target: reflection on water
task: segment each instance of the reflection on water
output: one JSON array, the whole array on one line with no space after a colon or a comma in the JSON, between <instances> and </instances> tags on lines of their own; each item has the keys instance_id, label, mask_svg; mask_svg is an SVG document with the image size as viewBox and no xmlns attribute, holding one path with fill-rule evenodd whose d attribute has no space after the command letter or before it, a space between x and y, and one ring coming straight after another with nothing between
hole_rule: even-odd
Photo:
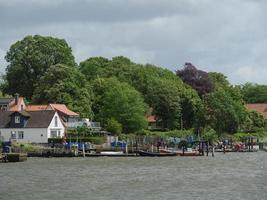
<instances>
[{"instance_id":1,"label":"reflection on water","mask_svg":"<svg viewBox=\"0 0 267 200\"><path fill-rule=\"evenodd\" d=\"M212 200L236 199L245 200L263 200L267 199L267 152L260 152L256 153L230 153L226 154L218 153L214 157L179 157L145 158L140 157L132 158L110 158L106 157L98 158L29 158L27 162L0 164L0 199L21 200L38 200L36 199L49 200L88 199L93 200L97 199L110 200L117 199L126 200L150 200L154 199L169 200L197 200L195 199Z\"/></svg>"}]
</instances>

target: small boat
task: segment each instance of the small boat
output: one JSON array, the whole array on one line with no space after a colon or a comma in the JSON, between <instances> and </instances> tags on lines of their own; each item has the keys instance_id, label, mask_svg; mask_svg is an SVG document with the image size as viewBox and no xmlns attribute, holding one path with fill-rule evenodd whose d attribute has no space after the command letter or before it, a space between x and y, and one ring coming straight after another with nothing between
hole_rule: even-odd
<instances>
[{"instance_id":1,"label":"small boat","mask_svg":"<svg viewBox=\"0 0 267 200\"><path fill-rule=\"evenodd\" d=\"M184 151L179 151L164 149L160 149L160 152L163 153L174 153L178 156L198 156L200 155L198 151L186 151L182 152Z\"/></svg>"},{"instance_id":2,"label":"small boat","mask_svg":"<svg viewBox=\"0 0 267 200\"><path fill-rule=\"evenodd\" d=\"M161 152L151 152L139 150L141 151L138 152L140 156L156 157L163 157L172 156L176 156L176 153L170 152L165 153Z\"/></svg>"},{"instance_id":3,"label":"small boat","mask_svg":"<svg viewBox=\"0 0 267 200\"><path fill-rule=\"evenodd\" d=\"M125 153L121 151L103 151L99 153L102 155L108 155L106 156L115 155L122 155Z\"/></svg>"}]
</instances>

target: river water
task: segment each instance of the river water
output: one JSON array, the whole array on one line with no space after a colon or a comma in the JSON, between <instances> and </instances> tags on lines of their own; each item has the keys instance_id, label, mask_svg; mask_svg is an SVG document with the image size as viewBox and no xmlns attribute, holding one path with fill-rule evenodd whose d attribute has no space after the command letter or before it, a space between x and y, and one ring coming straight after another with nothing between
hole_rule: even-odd
<instances>
[{"instance_id":1,"label":"river water","mask_svg":"<svg viewBox=\"0 0 267 200\"><path fill-rule=\"evenodd\" d=\"M141 157L127 158L113 158L109 157L89 158L29 158L26 162L16 163L0 163L0 199L17 200L55 200L68 199L109 200L153 200L157 199L164 200L223 200L227 199L232 200L267 200L267 152L259 152L255 153L217 153L214 157L172 157L150 158Z\"/></svg>"}]
</instances>

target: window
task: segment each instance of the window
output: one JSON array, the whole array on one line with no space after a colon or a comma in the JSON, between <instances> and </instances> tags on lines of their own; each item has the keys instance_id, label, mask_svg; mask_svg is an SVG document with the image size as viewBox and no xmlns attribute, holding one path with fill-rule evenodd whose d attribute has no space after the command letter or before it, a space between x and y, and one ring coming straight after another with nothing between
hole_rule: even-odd
<instances>
[{"instance_id":1,"label":"window","mask_svg":"<svg viewBox=\"0 0 267 200\"><path fill-rule=\"evenodd\" d=\"M15 123L20 123L20 116L15 116Z\"/></svg>"},{"instance_id":2,"label":"window","mask_svg":"<svg viewBox=\"0 0 267 200\"><path fill-rule=\"evenodd\" d=\"M60 130L56 131L58 132L57 136L60 137L61 135L60 134Z\"/></svg>"},{"instance_id":3,"label":"window","mask_svg":"<svg viewBox=\"0 0 267 200\"><path fill-rule=\"evenodd\" d=\"M55 130L51 130L50 133L50 137L53 138L57 138L57 131Z\"/></svg>"},{"instance_id":4,"label":"window","mask_svg":"<svg viewBox=\"0 0 267 200\"><path fill-rule=\"evenodd\" d=\"M11 139L16 139L16 132L15 131L11 131Z\"/></svg>"},{"instance_id":5,"label":"window","mask_svg":"<svg viewBox=\"0 0 267 200\"><path fill-rule=\"evenodd\" d=\"M24 132L22 131L18 131L18 139L24 139Z\"/></svg>"},{"instance_id":6,"label":"window","mask_svg":"<svg viewBox=\"0 0 267 200\"><path fill-rule=\"evenodd\" d=\"M55 116L55 127L58 127L58 118L59 117Z\"/></svg>"}]
</instances>

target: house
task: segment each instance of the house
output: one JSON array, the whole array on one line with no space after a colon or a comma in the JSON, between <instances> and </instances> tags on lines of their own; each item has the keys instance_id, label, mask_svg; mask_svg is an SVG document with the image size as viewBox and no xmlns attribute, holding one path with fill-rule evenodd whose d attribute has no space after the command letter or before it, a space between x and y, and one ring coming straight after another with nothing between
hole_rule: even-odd
<instances>
[{"instance_id":1,"label":"house","mask_svg":"<svg viewBox=\"0 0 267 200\"><path fill-rule=\"evenodd\" d=\"M267 103L254 103L252 104L245 104L245 106L248 110L252 110L256 111L260 113L264 116L265 119L267 119Z\"/></svg>"},{"instance_id":2,"label":"house","mask_svg":"<svg viewBox=\"0 0 267 200\"><path fill-rule=\"evenodd\" d=\"M157 116L153 115L149 115L147 118L148 126L148 130L163 130L163 126L162 125L161 120L157 119Z\"/></svg>"},{"instance_id":3,"label":"house","mask_svg":"<svg viewBox=\"0 0 267 200\"><path fill-rule=\"evenodd\" d=\"M47 105L28 105L26 109L26 111L32 112L36 111L47 110L53 110L57 111L59 115L64 122L75 122L79 120L79 114L74 112L67 108L68 107L64 104L51 104Z\"/></svg>"},{"instance_id":4,"label":"house","mask_svg":"<svg viewBox=\"0 0 267 200\"><path fill-rule=\"evenodd\" d=\"M0 98L0 110L13 111L20 111L25 110L26 106L25 101L24 103L24 98L22 97L20 97L16 94L14 98Z\"/></svg>"},{"instance_id":5,"label":"house","mask_svg":"<svg viewBox=\"0 0 267 200\"><path fill-rule=\"evenodd\" d=\"M48 138L60 138L64 137L65 128L56 110L44 110L31 112L22 110L24 111L0 111L0 137L5 141L15 141L21 143L48 143Z\"/></svg>"}]
</instances>

